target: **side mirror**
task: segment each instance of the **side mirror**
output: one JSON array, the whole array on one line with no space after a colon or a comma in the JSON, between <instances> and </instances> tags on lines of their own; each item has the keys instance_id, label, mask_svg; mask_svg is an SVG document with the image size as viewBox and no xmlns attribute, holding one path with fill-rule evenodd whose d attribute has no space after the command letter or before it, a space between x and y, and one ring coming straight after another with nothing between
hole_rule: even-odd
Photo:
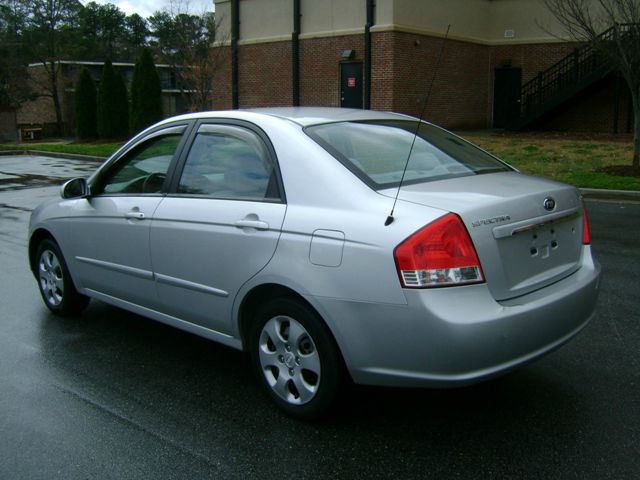
<instances>
[{"instance_id":1,"label":"side mirror","mask_svg":"<svg viewBox=\"0 0 640 480\"><path fill-rule=\"evenodd\" d=\"M62 185L61 190L61 195L63 199L86 198L89 194L89 188L87 182L85 178L78 177L73 179L69 180Z\"/></svg>"}]
</instances>

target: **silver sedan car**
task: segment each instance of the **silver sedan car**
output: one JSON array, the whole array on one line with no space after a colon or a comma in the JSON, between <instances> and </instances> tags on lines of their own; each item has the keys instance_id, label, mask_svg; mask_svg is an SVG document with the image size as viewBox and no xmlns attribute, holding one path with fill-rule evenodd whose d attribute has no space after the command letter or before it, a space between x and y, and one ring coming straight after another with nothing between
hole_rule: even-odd
<instances>
[{"instance_id":1,"label":"silver sedan car","mask_svg":"<svg viewBox=\"0 0 640 480\"><path fill-rule=\"evenodd\" d=\"M593 314L598 292L599 266L592 258L587 218L579 191L564 184L525 175L448 131L405 115L369 111L321 108L284 108L196 113L170 118L145 130L122 147L88 179L72 179L62 187L62 198L47 202L32 212L28 258L46 306L57 315L79 314L93 298L250 353L258 377L274 401L290 415L309 418L321 414L339 398L344 380L373 385L442 387L467 384L499 375L557 348L583 329Z\"/></svg>"}]
</instances>

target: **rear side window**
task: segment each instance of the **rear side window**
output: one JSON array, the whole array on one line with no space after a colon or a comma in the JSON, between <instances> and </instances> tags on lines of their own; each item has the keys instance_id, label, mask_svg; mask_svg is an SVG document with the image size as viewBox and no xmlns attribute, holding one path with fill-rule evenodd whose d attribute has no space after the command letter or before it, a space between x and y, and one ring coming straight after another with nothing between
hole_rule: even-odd
<instances>
[{"instance_id":1,"label":"rear side window","mask_svg":"<svg viewBox=\"0 0 640 480\"><path fill-rule=\"evenodd\" d=\"M401 180L405 166L407 165L403 183L409 184L448 178L513 170L509 166L450 132L426 123L421 123L416 136L417 121L371 121L369 122L340 122L310 126L305 129L306 133L372 188L379 189L397 186ZM410 150L412 155L407 162Z\"/></svg>"},{"instance_id":2,"label":"rear side window","mask_svg":"<svg viewBox=\"0 0 640 480\"><path fill-rule=\"evenodd\" d=\"M178 187L178 193L221 198L259 200L280 198L277 186L274 166L271 162L264 144L256 134L245 128L227 125L202 125L199 130L187 157Z\"/></svg>"}]
</instances>

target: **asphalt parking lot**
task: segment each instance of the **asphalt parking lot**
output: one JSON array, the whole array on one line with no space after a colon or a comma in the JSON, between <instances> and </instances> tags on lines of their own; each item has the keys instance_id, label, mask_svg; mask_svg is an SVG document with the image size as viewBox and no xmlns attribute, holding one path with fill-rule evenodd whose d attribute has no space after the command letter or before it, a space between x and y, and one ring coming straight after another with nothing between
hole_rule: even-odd
<instances>
[{"instance_id":1,"label":"asphalt parking lot","mask_svg":"<svg viewBox=\"0 0 640 480\"><path fill-rule=\"evenodd\" d=\"M419 390L355 387L345 392L335 416L318 423L302 423L283 416L260 391L244 354L95 301L81 318L61 319L51 316L42 303L26 260L26 231L30 210L43 199L57 194L60 179L89 173L97 165L36 157L0 157L0 479L175 478L489 478L638 479L640 467L640 204L588 201L593 249L604 270L596 316L590 326L568 345L538 361L504 377L472 387L450 390Z\"/></svg>"}]
</instances>

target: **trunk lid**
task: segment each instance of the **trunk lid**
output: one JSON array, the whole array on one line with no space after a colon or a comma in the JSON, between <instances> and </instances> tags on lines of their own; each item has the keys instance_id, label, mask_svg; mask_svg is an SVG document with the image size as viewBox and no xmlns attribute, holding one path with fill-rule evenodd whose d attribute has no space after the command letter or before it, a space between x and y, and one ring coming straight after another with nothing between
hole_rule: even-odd
<instances>
[{"instance_id":1,"label":"trunk lid","mask_svg":"<svg viewBox=\"0 0 640 480\"><path fill-rule=\"evenodd\" d=\"M580 193L576 188L563 184L514 172L497 173L470 176L403 186L399 195L400 200L445 210L458 214L463 221L476 248L489 289L496 300L504 300L520 296L551 284L578 270L582 249L582 221L583 209ZM396 189L387 189L379 192L392 198L396 193ZM401 216L401 209L396 207L397 217Z\"/></svg>"}]
</instances>

